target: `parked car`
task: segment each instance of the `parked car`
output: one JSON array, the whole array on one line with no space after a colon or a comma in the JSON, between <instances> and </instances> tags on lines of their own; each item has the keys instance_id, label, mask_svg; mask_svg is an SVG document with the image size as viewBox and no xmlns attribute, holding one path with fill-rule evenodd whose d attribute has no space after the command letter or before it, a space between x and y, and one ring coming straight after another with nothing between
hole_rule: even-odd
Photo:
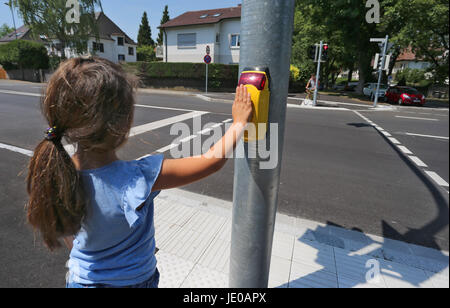
<instances>
[{"instance_id":1,"label":"parked car","mask_svg":"<svg viewBox=\"0 0 450 308\"><path fill-rule=\"evenodd\" d=\"M354 92L359 83L360 82L350 82L345 89L345 91Z\"/></svg>"},{"instance_id":2,"label":"parked car","mask_svg":"<svg viewBox=\"0 0 450 308\"><path fill-rule=\"evenodd\" d=\"M426 99L424 95L417 90L413 88L409 87L395 86L397 87L390 87L386 93L385 98L386 102L397 103L400 105L413 105L413 104L421 106L425 105Z\"/></svg>"},{"instance_id":3,"label":"parked car","mask_svg":"<svg viewBox=\"0 0 450 308\"><path fill-rule=\"evenodd\" d=\"M369 83L365 85L363 91L364 95L369 97L372 99L374 99L377 87L377 83ZM380 87L378 95L379 98L384 98L387 90L388 88L388 86L384 84L380 84Z\"/></svg>"},{"instance_id":4,"label":"parked car","mask_svg":"<svg viewBox=\"0 0 450 308\"><path fill-rule=\"evenodd\" d=\"M342 81L338 83L333 86L333 89L339 91L344 91L347 86L347 82L346 81Z\"/></svg>"},{"instance_id":5,"label":"parked car","mask_svg":"<svg viewBox=\"0 0 450 308\"><path fill-rule=\"evenodd\" d=\"M354 91L358 84L358 82L349 82L349 83L345 81L341 81L333 86L333 89L339 91Z\"/></svg>"}]
</instances>

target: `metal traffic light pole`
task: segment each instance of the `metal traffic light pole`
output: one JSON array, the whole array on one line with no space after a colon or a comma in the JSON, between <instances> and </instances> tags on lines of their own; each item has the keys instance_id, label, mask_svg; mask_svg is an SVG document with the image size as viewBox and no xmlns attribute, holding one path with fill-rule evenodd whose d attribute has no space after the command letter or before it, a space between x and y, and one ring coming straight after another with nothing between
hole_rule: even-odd
<instances>
[{"instance_id":1,"label":"metal traffic light pole","mask_svg":"<svg viewBox=\"0 0 450 308\"><path fill-rule=\"evenodd\" d=\"M290 66L295 0L243 0L242 7L241 36L240 73L247 67L268 67L270 72L270 100L269 123L266 142L258 142L240 143L236 151L235 166L231 248L229 284L231 288L267 288L269 274L280 177L288 91L289 87ZM272 150L277 151L277 166L273 169L262 169L260 163L268 161L257 154L255 159L250 157L249 153L258 153L257 148L262 146L272 145L272 138L277 138L277 148ZM278 129L272 129L273 124L278 125Z\"/></svg>"},{"instance_id":2,"label":"metal traffic light pole","mask_svg":"<svg viewBox=\"0 0 450 308\"><path fill-rule=\"evenodd\" d=\"M382 59L381 64L379 68L379 73L377 87L375 95L375 98L373 107L376 108L378 103L380 86L383 72L383 70L385 66L386 60L386 56L388 48L389 36L386 36L386 37L383 44Z\"/></svg>"},{"instance_id":3,"label":"metal traffic light pole","mask_svg":"<svg viewBox=\"0 0 450 308\"><path fill-rule=\"evenodd\" d=\"M316 80L316 84L314 94L314 98L313 105L316 106L317 104L317 98L319 85L320 79L320 71L322 59L323 45L324 47L323 41L320 42L319 52L317 69Z\"/></svg>"}]
</instances>

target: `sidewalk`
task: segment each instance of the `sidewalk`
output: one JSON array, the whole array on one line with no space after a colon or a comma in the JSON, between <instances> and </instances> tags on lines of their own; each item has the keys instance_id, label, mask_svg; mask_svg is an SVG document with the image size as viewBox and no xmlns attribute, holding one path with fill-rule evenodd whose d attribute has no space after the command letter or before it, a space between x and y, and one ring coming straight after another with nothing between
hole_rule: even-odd
<instances>
[{"instance_id":1,"label":"sidewalk","mask_svg":"<svg viewBox=\"0 0 450 308\"><path fill-rule=\"evenodd\" d=\"M319 287L332 288L395 288L402 287L449 288L449 253L444 252L339 228L278 214L275 230L269 288L315 288ZM155 219L158 267L161 273L160 288L228 288L229 261L231 234L231 203L224 201L180 190L169 190L161 193L155 202ZM366 275L373 266L379 265L381 273L377 280L366 282Z\"/></svg>"}]
</instances>

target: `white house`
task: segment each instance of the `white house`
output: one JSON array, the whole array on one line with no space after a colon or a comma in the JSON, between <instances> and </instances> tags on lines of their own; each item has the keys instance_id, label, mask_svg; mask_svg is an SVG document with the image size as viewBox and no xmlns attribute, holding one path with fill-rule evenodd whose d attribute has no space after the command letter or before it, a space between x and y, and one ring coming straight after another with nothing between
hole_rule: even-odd
<instances>
[{"instance_id":1,"label":"white house","mask_svg":"<svg viewBox=\"0 0 450 308\"><path fill-rule=\"evenodd\" d=\"M408 68L411 69L418 69L423 70L428 68L432 65L429 63L417 58L416 53L412 52L411 48L407 48L401 53L397 59L393 70L393 74L396 74L398 72Z\"/></svg>"},{"instance_id":2,"label":"white house","mask_svg":"<svg viewBox=\"0 0 450 308\"><path fill-rule=\"evenodd\" d=\"M95 17L96 17L99 35L99 40L93 37L88 40L88 49L87 54L93 55L93 54L116 63L121 62L137 62L137 44L109 18L102 12L97 12ZM67 58L78 56L74 51L66 47L65 52Z\"/></svg>"},{"instance_id":3,"label":"white house","mask_svg":"<svg viewBox=\"0 0 450 308\"><path fill-rule=\"evenodd\" d=\"M160 26L164 33L164 43L162 47L158 49L158 56L167 62L189 62L198 63L202 62L205 55L207 46L210 46L210 55L212 58L212 63L233 64L239 64L240 46L241 14L241 6L236 7L208 10L187 12L179 16Z\"/></svg>"},{"instance_id":4,"label":"white house","mask_svg":"<svg viewBox=\"0 0 450 308\"><path fill-rule=\"evenodd\" d=\"M88 50L81 55L90 55L95 54L100 57L104 58L116 63L120 61L129 62L136 62L137 58L136 43L112 21L102 12L98 12L95 16L97 21L99 36L98 41L95 37L91 37L87 42ZM61 56L62 53L61 46L57 40L49 40L43 36L37 39L32 36L30 30L26 25L17 29L17 39L26 40L33 40L43 43L46 47L50 55L56 55ZM0 44L10 42L16 39L16 34L14 31L3 38L0 38ZM76 53L73 49L67 47L64 51L66 58L72 58L80 55Z\"/></svg>"}]
</instances>

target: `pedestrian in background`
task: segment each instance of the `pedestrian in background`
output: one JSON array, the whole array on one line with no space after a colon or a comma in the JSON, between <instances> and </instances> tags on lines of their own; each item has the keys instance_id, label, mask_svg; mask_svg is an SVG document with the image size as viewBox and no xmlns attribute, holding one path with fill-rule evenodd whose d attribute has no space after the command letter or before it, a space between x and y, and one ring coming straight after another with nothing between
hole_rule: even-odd
<instances>
[{"instance_id":1,"label":"pedestrian in background","mask_svg":"<svg viewBox=\"0 0 450 308\"><path fill-rule=\"evenodd\" d=\"M312 74L311 77L308 82L306 87L306 91L307 95L306 99L311 100L312 97L311 97L314 93L318 84L317 85L316 75L314 74Z\"/></svg>"}]
</instances>

